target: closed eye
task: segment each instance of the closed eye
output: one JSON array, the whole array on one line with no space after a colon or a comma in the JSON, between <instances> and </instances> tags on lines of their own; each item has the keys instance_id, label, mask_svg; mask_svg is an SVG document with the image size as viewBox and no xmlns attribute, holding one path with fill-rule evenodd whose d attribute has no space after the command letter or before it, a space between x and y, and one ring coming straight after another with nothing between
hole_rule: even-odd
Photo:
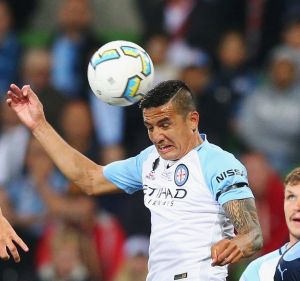
<instances>
[{"instance_id":1,"label":"closed eye","mask_svg":"<svg viewBox=\"0 0 300 281\"><path fill-rule=\"evenodd\" d=\"M160 127L164 129L167 129L170 125L170 123L169 122L165 122L161 124Z\"/></svg>"},{"instance_id":2,"label":"closed eye","mask_svg":"<svg viewBox=\"0 0 300 281\"><path fill-rule=\"evenodd\" d=\"M158 121L158 126L163 129L168 129L172 124L171 120L168 118L166 118L164 119L159 122Z\"/></svg>"}]
</instances>

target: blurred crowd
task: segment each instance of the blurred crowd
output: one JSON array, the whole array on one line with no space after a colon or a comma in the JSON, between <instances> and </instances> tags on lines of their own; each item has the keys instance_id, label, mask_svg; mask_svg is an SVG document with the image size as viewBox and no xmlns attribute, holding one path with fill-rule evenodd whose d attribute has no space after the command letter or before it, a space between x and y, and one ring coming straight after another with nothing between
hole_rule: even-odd
<instances>
[{"instance_id":1,"label":"blurred crowd","mask_svg":"<svg viewBox=\"0 0 300 281\"><path fill-rule=\"evenodd\" d=\"M143 281L146 277L150 228L150 215L143 205L142 191L130 196L123 194L106 195L100 198L91 198L84 195L59 172L38 143L5 104L5 94L10 84L30 84L42 102L48 121L70 145L98 163L104 164L134 155L150 144L138 105L123 108L106 105L93 95L88 85L86 72L90 57L100 46L112 39L132 40L144 47L151 57L155 68L155 85L163 80L178 79L184 80L194 93L200 115L200 131L207 134L208 140L235 154L247 168L250 185L256 198L256 203L264 238L264 246L260 255L280 247L288 238L282 206L283 194L282 179L289 170L300 164L300 6L297 0L125 0L127 9L116 12L116 5L122 0L108 1L77 0L43 1L0 0L0 205L4 214L30 248L20 264L0 263L0 281ZM231 268L229 280L237 281L244 265L239 265ZM139 26L133 35L125 32L131 16ZM107 22L105 30L97 22L111 14L117 14L113 23ZM120 33L114 29L118 24L123 27ZM42 31L36 22L42 22Z\"/></svg>"}]
</instances>

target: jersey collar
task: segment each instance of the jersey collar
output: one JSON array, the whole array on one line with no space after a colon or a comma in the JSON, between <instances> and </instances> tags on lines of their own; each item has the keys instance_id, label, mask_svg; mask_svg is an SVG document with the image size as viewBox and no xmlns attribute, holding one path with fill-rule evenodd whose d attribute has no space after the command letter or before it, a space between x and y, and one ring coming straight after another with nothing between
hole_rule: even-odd
<instances>
[{"instance_id":1,"label":"jersey collar","mask_svg":"<svg viewBox=\"0 0 300 281\"><path fill-rule=\"evenodd\" d=\"M203 142L199 145L194 148L194 150L195 150L199 151L202 147L208 143L209 143L207 139L207 138L206 134L200 133L200 138L201 138Z\"/></svg>"}]
</instances>

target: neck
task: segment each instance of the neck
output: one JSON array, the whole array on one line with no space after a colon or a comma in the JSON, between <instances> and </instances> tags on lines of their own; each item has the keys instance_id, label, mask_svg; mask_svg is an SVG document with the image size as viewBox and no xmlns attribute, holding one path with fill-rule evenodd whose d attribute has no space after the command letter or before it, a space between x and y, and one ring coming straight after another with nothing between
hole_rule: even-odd
<instances>
[{"instance_id":1,"label":"neck","mask_svg":"<svg viewBox=\"0 0 300 281\"><path fill-rule=\"evenodd\" d=\"M289 248L299 241L297 238L290 234L290 240L288 244L288 248Z\"/></svg>"},{"instance_id":2,"label":"neck","mask_svg":"<svg viewBox=\"0 0 300 281\"><path fill-rule=\"evenodd\" d=\"M192 138L194 142L194 144L193 148L194 148L200 145L204 142L201 137L200 133L199 133L197 129L194 133L194 137Z\"/></svg>"},{"instance_id":3,"label":"neck","mask_svg":"<svg viewBox=\"0 0 300 281\"><path fill-rule=\"evenodd\" d=\"M193 134L187 147L186 153L183 155L185 155L195 148L196 147L203 143L203 141L197 129Z\"/></svg>"}]
</instances>

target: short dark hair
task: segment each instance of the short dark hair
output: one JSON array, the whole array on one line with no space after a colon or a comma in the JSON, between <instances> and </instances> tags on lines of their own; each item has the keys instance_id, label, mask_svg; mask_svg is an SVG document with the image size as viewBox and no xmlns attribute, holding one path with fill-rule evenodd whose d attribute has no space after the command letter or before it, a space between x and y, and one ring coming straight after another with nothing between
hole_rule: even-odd
<instances>
[{"instance_id":1,"label":"short dark hair","mask_svg":"<svg viewBox=\"0 0 300 281\"><path fill-rule=\"evenodd\" d=\"M286 177L284 181L284 185L286 186L289 185L293 185L291 186L295 185L300 184L300 167L296 167L298 168L293 169Z\"/></svg>"},{"instance_id":2,"label":"short dark hair","mask_svg":"<svg viewBox=\"0 0 300 281\"><path fill-rule=\"evenodd\" d=\"M196 107L193 95L192 95L191 91L188 87L183 81L177 80L168 80L160 83L152 89L145 94L140 103L139 106L142 110L147 109L153 107L158 107L163 105L167 103L172 100L172 102L177 111L185 116L189 112L196 110Z\"/></svg>"}]
</instances>

